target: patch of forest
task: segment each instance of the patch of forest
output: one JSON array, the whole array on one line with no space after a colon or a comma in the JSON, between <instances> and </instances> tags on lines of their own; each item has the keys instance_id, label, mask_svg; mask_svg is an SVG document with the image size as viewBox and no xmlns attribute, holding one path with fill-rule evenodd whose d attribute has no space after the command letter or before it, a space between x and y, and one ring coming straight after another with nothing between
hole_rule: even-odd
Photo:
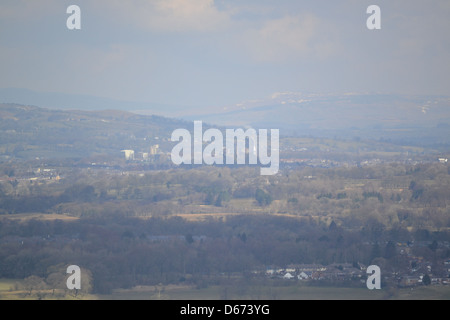
<instances>
[{"instance_id":1,"label":"patch of forest","mask_svg":"<svg viewBox=\"0 0 450 320\"><path fill-rule=\"evenodd\" d=\"M447 164L433 163L412 165L391 163L360 167L315 168L303 167L282 170L277 176L260 176L256 168L199 167L158 171L128 172L93 169L57 168L57 179L43 179L31 172L28 178L18 179L14 174L14 167L7 165L0 167L6 177L0 183L0 216L24 213L48 213L90 218L119 216L136 217L167 217L175 215L228 213L241 214L277 214L311 219L328 223L332 220L340 226L349 229L359 229L371 221L381 224L387 228L398 226L405 228L425 228L431 230L444 230L450 227L449 203L450 199L450 168Z\"/></svg>"},{"instance_id":2,"label":"patch of forest","mask_svg":"<svg viewBox=\"0 0 450 320\"><path fill-rule=\"evenodd\" d=\"M111 219L106 218L84 219L68 222L58 220L44 221L33 219L23 222L8 220L0 220L0 278L28 279L45 285L51 289L61 289L65 287L64 279L66 266L74 264L79 265L87 276L85 288L94 293L111 293L114 288L130 288L137 285L186 284L201 287L217 283L218 279L237 276L251 277L253 271L265 270L267 266L287 266L293 264L318 264L327 265L333 263L369 264L373 262L382 263L384 272L409 267L409 259L391 248L395 242L430 242L429 246L412 246L413 253L428 259L449 259L450 249L442 244L450 239L448 231L432 232L422 229L411 231L398 227L388 230L380 226L368 225L360 231L349 231L334 225L274 216L250 216L240 215L221 220L212 219L201 222L189 222L178 217L145 219L118 217Z\"/></svg>"}]
</instances>

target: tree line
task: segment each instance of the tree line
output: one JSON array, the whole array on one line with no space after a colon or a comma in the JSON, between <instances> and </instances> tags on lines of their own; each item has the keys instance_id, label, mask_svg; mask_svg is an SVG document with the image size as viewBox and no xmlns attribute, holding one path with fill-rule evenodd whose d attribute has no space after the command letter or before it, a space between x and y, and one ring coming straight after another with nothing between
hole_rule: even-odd
<instances>
[{"instance_id":1,"label":"tree line","mask_svg":"<svg viewBox=\"0 0 450 320\"><path fill-rule=\"evenodd\" d=\"M440 244L450 239L448 232L429 232L425 230L387 229L382 226L367 225L362 231L345 230L334 223L328 225L312 220L270 216L239 215L222 220L215 219L199 222L188 221L178 217L142 219L118 217L112 218L80 219L76 221L45 221L33 219L26 221L0 220L0 278L25 279L34 276L41 280L49 287L61 288L61 278L54 274L61 273L65 266L77 264L89 273L89 287L92 293L110 293L115 288L129 288L136 285L145 285L185 283L203 286L220 277L236 275L250 275L254 270L260 271L269 266L285 267L292 264L306 264L357 263L368 264L382 261L385 270L402 268L409 263L395 248L395 242L429 241L430 246L417 249L424 258L445 259L450 258L450 250ZM52 282L51 278L60 280Z\"/></svg>"}]
</instances>

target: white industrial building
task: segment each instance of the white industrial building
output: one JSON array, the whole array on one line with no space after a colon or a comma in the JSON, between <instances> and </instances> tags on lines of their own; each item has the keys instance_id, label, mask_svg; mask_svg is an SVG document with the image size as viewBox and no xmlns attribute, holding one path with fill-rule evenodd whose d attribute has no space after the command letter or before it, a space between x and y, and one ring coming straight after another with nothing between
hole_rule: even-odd
<instances>
[{"instance_id":1,"label":"white industrial building","mask_svg":"<svg viewBox=\"0 0 450 320\"><path fill-rule=\"evenodd\" d=\"M128 160L134 160L134 150L123 150L120 152L124 152L125 156L125 159Z\"/></svg>"}]
</instances>

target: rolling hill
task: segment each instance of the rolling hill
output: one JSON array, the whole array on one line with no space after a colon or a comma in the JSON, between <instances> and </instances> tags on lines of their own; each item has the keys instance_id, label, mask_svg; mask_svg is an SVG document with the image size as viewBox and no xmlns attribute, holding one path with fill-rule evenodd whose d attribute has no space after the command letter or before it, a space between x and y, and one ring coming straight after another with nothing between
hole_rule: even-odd
<instances>
[{"instance_id":1,"label":"rolling hill","mask_svg":"<svg viewBox=\"0 0 450 320\"><path fill-rule=\"evenodd\" d=\"M0 157L29 159L40 158L82 158L104 154L120 156L123 149L132 149L141 152L148 152L151 146L157 144L166 152L170 151L173 144L169 140L173 131L178 128L192 129L193 120L202 120L206 129L208 123L227 128L279 128L281 136L312 137L321 137L344 140L379 141L391 143L395 145L406 145L432 148L440 152L447 152L450 148L450 96L417 96L370 94L304 94L303 93L276 93L266 99L247 101L231 106L217 109L180 109L177 114L178 119L132 112L123 109L87 110L50 109L33 106L10 103L0 103ZM159 112L149 107L144 113ZM169 115L175 110L166 110Z\"/></svg>"},{"instance_id":2,"label":"rolling hill","mask_svg":"<svg viewBox=\"0 0 450 320\"><path fill-rule=\"evenodd\" d=\"M173 130L181 127L188 128L191 123L157 116L145 116L117 110L92 111L66 110L53 110L36 107L13 104L0 104L0 155L27 159L38 157L48 158L69 157L84 157L99 154L120 155L120 151L124 149L149 150L151 145L158 144L164 147Z\"/></svg>"},{"instance_id":3,"label":"rolling hill","mask_svg":"<svg viewBox=\"0 0 450 320\"><path fill-rule=\"evenodd\" d=\"M266 99L247 101L223 109L219 111L193 115L185 118L190 119L200 118L211 123L215 123L226 126L233 125L258 127L263 128L279 128L284 134L295 135L304 135L347 138L358 138L382 139L411 144L424 144L431 143L448 145L450 141L450 96L411 96L392 94L365 94L361 93L341 94L309 94L288 92L286 93L277 93Z\"/></svg>"}]
</instances>

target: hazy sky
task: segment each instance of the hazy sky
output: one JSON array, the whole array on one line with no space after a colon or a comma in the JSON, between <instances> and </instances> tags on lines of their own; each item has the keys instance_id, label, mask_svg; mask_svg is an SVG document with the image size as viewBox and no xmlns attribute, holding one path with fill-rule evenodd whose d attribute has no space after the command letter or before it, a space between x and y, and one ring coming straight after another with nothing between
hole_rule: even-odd
<instances>
[{"instance_id":1,"label":"hazy sky","mask_svg":"<svg viewBox=\"0 0 450 320\"><path fill-rule=\"evenodd\" d=\"M40 1L18 0L0 0L0 88L17 87L40 91L85 94L124 100L211 107L236 104L244 100L268 97L274 93L287 91L328 93L367 92L422 94L450 94L450 0L370 0L283 0L102 0L80 1L44 0ZM67 30L67 6L75 4L81 8L81 30ZM367 30L367 6L375 4L381 8L381 30Z\"/></svg>"}]
</instances>

